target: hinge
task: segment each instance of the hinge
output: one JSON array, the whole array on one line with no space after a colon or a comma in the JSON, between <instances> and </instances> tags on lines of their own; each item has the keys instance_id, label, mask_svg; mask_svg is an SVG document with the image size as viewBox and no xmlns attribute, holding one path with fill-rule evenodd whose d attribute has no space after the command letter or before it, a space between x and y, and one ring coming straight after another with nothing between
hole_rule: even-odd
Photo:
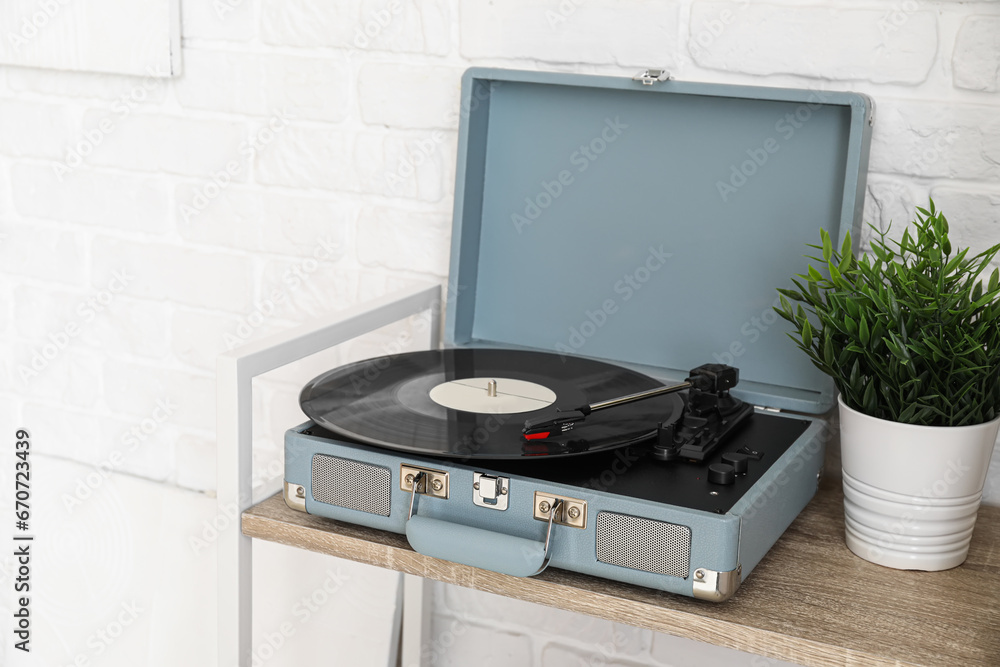
<instances>
[{"instance_id":1,"label":"hinge","mask_svg":"<svg viewBox=\"0 0 1000 667\"><path fill-rule=\"evenodd\" d=\"M554 495L546 492L534 491L534 506L533 515L534 519L542 521L549 521L551 508L555 505L557 500L561 502L554 518L554 523L575 528L585 529L587 524L587 501Z\"/></svg>"},{"instance_id":2,"label":"hinge","mask_svg":"<svg viewBox=\"0 0 1000 667\"><path fill-rule=\"evenodd\" d=\"M670 73L664 69L660 69L648 68L632 77L634 81L641 81L643 85L651 86L655 83L669 80L671 77Z\"/></svg>"},{"instance_id":3,"label":"hinge","mask_svg":"<svg viewBox=\"0 0 1000 667\"><path fill-rule=\"evenodd\" d=\"M448 472L421 467L410 464L402 463L400 467L400 490L411 494L415 493L443 499L449 499L449 476ZM419 472L424 474L415 490L414 483Z\"/></svg>"},{"instance_id":4,"label":"hinge","mask_svg":"<svg viewBox=\"0 0 1000 667\"><path fill-rule=\"evenodd\" d=\"M783 411L779 408L764 406L756 406L759 410L774 413L780 413Z\"/></svg>"},{"instance_id":5,"label":"hinge","mask_svg":"<svg viewBox=\"0 0 1000 667\"><path fill-rule=\"evenodd\" d=\"M869 99L869 104L870 102L871 107L868 119L869 126L873 126L875 121L875 117L876 107L874 99Z\"/></svg>"}]
</instances>

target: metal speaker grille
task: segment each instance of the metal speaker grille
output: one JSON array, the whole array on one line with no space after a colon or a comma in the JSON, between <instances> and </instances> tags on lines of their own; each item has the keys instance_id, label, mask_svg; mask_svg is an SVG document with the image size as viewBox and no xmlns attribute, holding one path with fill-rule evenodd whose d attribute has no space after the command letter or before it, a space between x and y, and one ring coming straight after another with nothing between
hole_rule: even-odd
<instances>
[{"instance_id":1,"label":"metal speaker grille","mask_svg":"<svg viewBox=\"0 0 1000 667\"><path fill-rule=\"evenodd\" d=\"M689 575L691 532L689 527L665 522L608 512L598 512L596 527L596 543L597 559L602 562L622 567L683 578Z\"/></svg>"},{"instance_id":2,"label":"metal speaker grille","mask_svg":"<svg viewBox=\"0 0 1000 667\"><path fill-rule=\"evenodd\" d=\"M312 460L312 497L320 502L345 508L389 517L391 502L391 474L390 469L341 458L315 454Z\"/></svg>"}]
</instances>

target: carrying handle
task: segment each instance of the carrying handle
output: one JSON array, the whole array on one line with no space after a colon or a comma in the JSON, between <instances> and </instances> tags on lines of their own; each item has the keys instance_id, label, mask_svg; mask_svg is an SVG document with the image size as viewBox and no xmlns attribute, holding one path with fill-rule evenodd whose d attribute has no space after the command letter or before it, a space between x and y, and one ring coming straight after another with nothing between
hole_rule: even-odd
<instances>
[{"instance_id":1,"label":"carrying handle","mask_svg":"<svg viewBox=\"0 0 1000 667\"><path fill-rule=\"evenodd\" d=\"M413 479L409 515L405 530L408 542L415 551L424 555L513 576L527 577L539 574L547 568L550 559L553 520L563 501L557 498L550 510L545 542L518 537L422 516L415 515L415 499L418 487L425 479L425 473L419 472Z\"/></svg>"}]
</instances>

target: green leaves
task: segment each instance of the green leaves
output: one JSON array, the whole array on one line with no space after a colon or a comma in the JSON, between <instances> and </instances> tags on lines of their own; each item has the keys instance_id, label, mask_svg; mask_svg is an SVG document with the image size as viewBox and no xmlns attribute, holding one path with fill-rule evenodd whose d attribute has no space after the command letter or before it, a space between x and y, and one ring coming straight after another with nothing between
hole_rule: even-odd
<instances>
[{"instance_id":1,"label":"green leaves","mask_svg":"<svg viewBox=\"0 0 1000 667\"><path fill-rule=\"evenodd\" d=\"M824 229L821 228L820 232L822 244L823 261L829 262L833 254L833 248L831 239L828 232Z\"/></svg>"},{"instance_id":2,"label":"green leaves","mask_svg":"<svg viewBox=\"0 0 1000 667\"><path fill-rule=\"evenodd\" d=\"M875 417L908 423L939 425L965 425L988 421L1000 413L1000 270L989 266L1000 252L1000 244L971 257L968 248L952 254L948 221L931 200L929 207L917 209L916 218L896 241L875 227L870 254L854 256L851 235L846 235L838 250L826 229L820 232L820 245L811 246L821 253L793 283L796 289L779 289L779 306L774 309L795 330L792 339L821 371L833 377L847 404Z\"/></svg>"},{"instance_id":3,"label":"green leaves","mask_svg":"<svg viewBox=\"0 0 1000 667\"><path fill-rule=\"evenodd\" d=\"M846 258L850 257L853 258L852 247L852 241L851 237L850 232L845 234L845 237L841 247L840 253L841 257Z\"/></svg>"},{"instance_id":4,"label":"green leaves","mask_svg":"<svg viewBox=\"0 0 1000 667\"><path fill-rule=\"evenodd\" d=\"M812 328L808 320L809 319L804 319L801 324L801 328L802 344L807 347L811 346L812 342L813 334Z\"/></svg>"},{"instance_id":5,"label":"green leaves","mask_svg":"<svg viewBox=\"0 0 1000 667\"><path fill-rule=\"evenodd\" d=\"M848 248L847 254L843 255L840 263L837 268L841 274L846 273L852 266L854 259L853 255L849 252L850 244L850 235L848 234L845 238L845 243Z\"/></svg>"}]
</instances>

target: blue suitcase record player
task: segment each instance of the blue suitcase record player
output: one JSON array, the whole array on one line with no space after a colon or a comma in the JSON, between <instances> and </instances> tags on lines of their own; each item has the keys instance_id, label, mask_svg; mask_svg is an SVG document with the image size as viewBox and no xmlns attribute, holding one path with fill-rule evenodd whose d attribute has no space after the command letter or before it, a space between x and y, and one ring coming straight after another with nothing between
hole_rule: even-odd
<instances>
[{"instance_id":1,"label":"blue suitcase record player","mask_svg":"<svg viewBox=\"0 0 1000 667\"><path fill-rule=\"evenodd\" d=\"M320 516L405 534L413 548L426 555L516 576L531 576L551 566L714 601L730 597L815 493L822 466L825 424L814 416L834 405L834 385L794 349L774 312L777 287L786 286L821 227L837 240L860 225L873 111L871 100L860 94L676 82L655 69L627 78L471 68L464 76L444 349L382 357L330 370L305 386L300 401L311 421L286 432L285 498L290 507Z\"/></svg>"}]
</instances>

